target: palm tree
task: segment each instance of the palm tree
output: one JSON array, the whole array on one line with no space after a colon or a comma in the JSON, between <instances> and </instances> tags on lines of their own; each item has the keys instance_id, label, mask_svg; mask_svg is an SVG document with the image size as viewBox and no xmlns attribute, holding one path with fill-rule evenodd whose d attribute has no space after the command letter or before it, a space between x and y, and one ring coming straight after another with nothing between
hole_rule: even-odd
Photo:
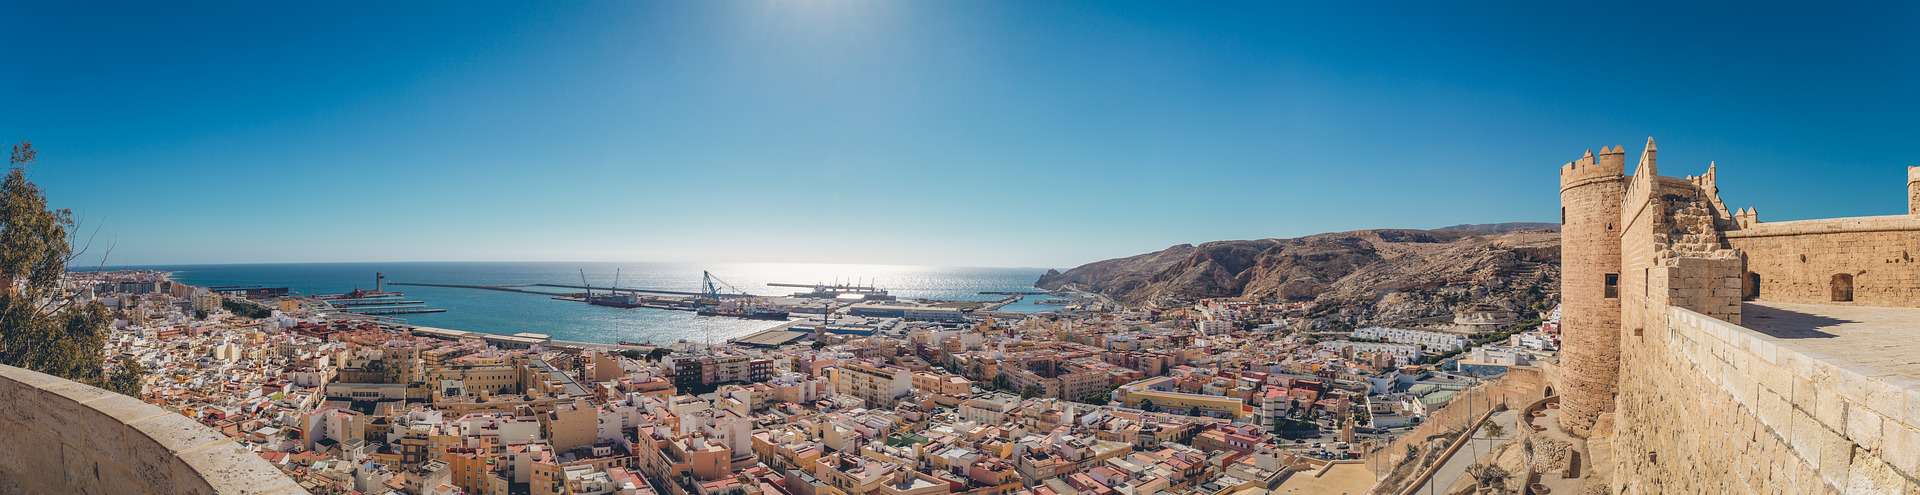
<instances>
[{"instance_id":1,"label":"palm tree","mask_svg":"<svg viewBox=\"0 0 1920 495\"><path fill-rule=\"evenodd\" d=\"M1497 439L1505 435L1505 427L1497 422L1490 421L1483 425L1481 429L1485 434L1487 439Z\"/></svg>"},{"instance_id":2,"label":"palm tree","mask_svg":"<svg viewBox=\"0 0 1920 495\"><path fill-rule=\"evenodd\" d=\"M1477 487L1484 488L1497 493L1506 491L1506 481L1510 478L1510 474L1505 469L1498 466L1486 464L1473 464L1466 468L1466 473L1474 479Z\"/></svg>"}]
</instances>

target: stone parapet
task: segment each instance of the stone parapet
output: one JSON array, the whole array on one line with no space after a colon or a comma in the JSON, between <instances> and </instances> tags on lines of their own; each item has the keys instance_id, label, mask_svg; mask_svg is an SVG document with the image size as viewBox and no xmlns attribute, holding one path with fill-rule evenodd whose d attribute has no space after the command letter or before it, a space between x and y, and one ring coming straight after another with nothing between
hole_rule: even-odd
<instances>
[{"instance_id":1,"label":"stone parapet","mask_svg":"<svg viewBox=\"0 0 1920 495\"><path fill-rule=\"evenodd\" d=\"M1853 303L1879 306L1920 307L1920 268L1916 268L1915 247L1920 240L1920 216L1892 215L1799 221L1755 223L1743 229L1724 232L1728 245L1742 252L1747 261L1743 287L1748 297L1764 301L1803 303L1837 303L1834 286L1842 274L1847 281Z\"/></svg>"},{"instance_id":2,"label":"stone parapet","mask_svg":"<svg viewBox=\"0 0 1920 495\"><path fill-rule=\"evenodd\" d=\"M1635 402L1625 409L1636 412L1617 424L1620 470L1615 473L1616 492L1731 492L1781 490L1790 493L1916 493L1920 486L1920 381L1897 374L1851 366L1840 360L1784 344L1776 338L1687 309L1668 307L1667 328L1652 351L1663 354L1660 373L1623 383L1623 402Z\"/></svg>"},{"instance_id":3,"label":"stone parapet","mask_svg":"<svg viewBox=\"0 0 1920 495\"><path fill-rule=\"evenodd\" d=\"M1886 215L1858 217L1774 222L1758 222L1738 230L1727 231L1723 234L1729 239L1851 233L1892 232L1920 231L1920 217L1905 215Z\"/></svg>"},{"instance_id":4,"label":"stone parapet","mask_svg":"<svg viewBox=\"0 0 1920 495\"><path fill-rule=\"evenodd\" d=\"M305 490L266 461L219 432L176 413L122 395L34 371L0 365L0 494L72 493L77 494L306 494Z\"/></svg>"}]
</instances>

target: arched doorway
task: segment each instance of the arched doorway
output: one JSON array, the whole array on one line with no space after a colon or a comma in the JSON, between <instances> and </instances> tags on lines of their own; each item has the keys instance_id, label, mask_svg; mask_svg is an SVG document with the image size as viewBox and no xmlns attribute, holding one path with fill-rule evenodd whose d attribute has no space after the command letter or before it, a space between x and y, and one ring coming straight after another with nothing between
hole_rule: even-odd
<instances>
[{"instance_id":1,"label":"arched doorway","mask_svg":"<svg viewBox=\"0 0 1920 495\"><path fill-rule=\"evenodd\" d=\"M1831 300L1834 302L1849 302L1853 301L1854 280L1852 274L1834 274L1831 280Z\"/></svg>"},{"instance_id":2,"label":"arched doorway","mask_svg":"<svg viewBox=\"0 0 1920 495\"><path fill-rule=\"evenodd\" d=\"M1743 295L1743 299L1748 301L1757 300L1761 289L1761 277L1759 273L1748 272L1747 277L1745 291Z\"/></svg>"}]
</instances>

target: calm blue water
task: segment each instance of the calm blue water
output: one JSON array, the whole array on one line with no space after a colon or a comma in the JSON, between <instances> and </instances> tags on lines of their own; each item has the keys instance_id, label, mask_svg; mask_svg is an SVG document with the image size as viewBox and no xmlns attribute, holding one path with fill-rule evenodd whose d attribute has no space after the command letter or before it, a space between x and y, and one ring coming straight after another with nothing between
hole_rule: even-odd
<instances>
[{"instance_id":1,"label":"calm blue water","mask_svg":"<svg viewBox=\"0 0 1920 495\"><path fill-rule=\"evenodd\" d=\"M546 283L579 285L583 268L591 286L611 286L618 268L621 287L699 291L702 269L748 293L784 296L804 289L766 286L768 282L803 283L855 282L880 286L898 297L955 300L996 300L1003 296L980 295L981 291L1027 291L1045 269L963 268L874 265L757 263L700 265L651 263L402 262L146 266L128 268L169 270L177 281L200 286L239 285L284 286L305 295L339 293L358 288L372 289L374 272L385 272L387 282L406 282L499 285ZM545 333L556 339L597 342L636 341L665 343L684 339L700 342L710 331L715 342L774 326L774 322L696 316L692 312L635 308L608 308L526 294L455 288L400 286L387 288L448 312L397 317L418 325L506 334L521 332ZM1047 296L1028 296L1005 311L1043 311L1055 308L1033 304ZM569 289L535 289L562 292Z\"/></svg>"}]
</instances>

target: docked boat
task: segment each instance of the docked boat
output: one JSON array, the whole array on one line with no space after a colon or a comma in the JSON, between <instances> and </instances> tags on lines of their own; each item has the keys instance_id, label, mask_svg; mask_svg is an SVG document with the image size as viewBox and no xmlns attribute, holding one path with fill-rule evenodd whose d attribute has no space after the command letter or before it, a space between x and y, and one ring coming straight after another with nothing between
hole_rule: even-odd
<instances>
[{"instance_id":1,"label":"docked boat","mask_svg":"<svg viewBox=\"0 0 1920 495\"><path fill-rule=\"evenodd\" d=\"M724 301L717 304L704 306L698 309L696 314L703 316L725 316L749 319L786 320L790 314L788 311L767 305L750 303L741 301Z\"/></svg>"},{"instance_id":2,"label":"docked boat","mask_svg":"<svg viewBox=\"0 0 1920 495\"><path fill-rule=\"evenodd\" d=\"M623 308L635 308L648 306L649 300L633 294L598 294L587 297L587 302L593 305Z\"/></svg>"}]
</instances>

